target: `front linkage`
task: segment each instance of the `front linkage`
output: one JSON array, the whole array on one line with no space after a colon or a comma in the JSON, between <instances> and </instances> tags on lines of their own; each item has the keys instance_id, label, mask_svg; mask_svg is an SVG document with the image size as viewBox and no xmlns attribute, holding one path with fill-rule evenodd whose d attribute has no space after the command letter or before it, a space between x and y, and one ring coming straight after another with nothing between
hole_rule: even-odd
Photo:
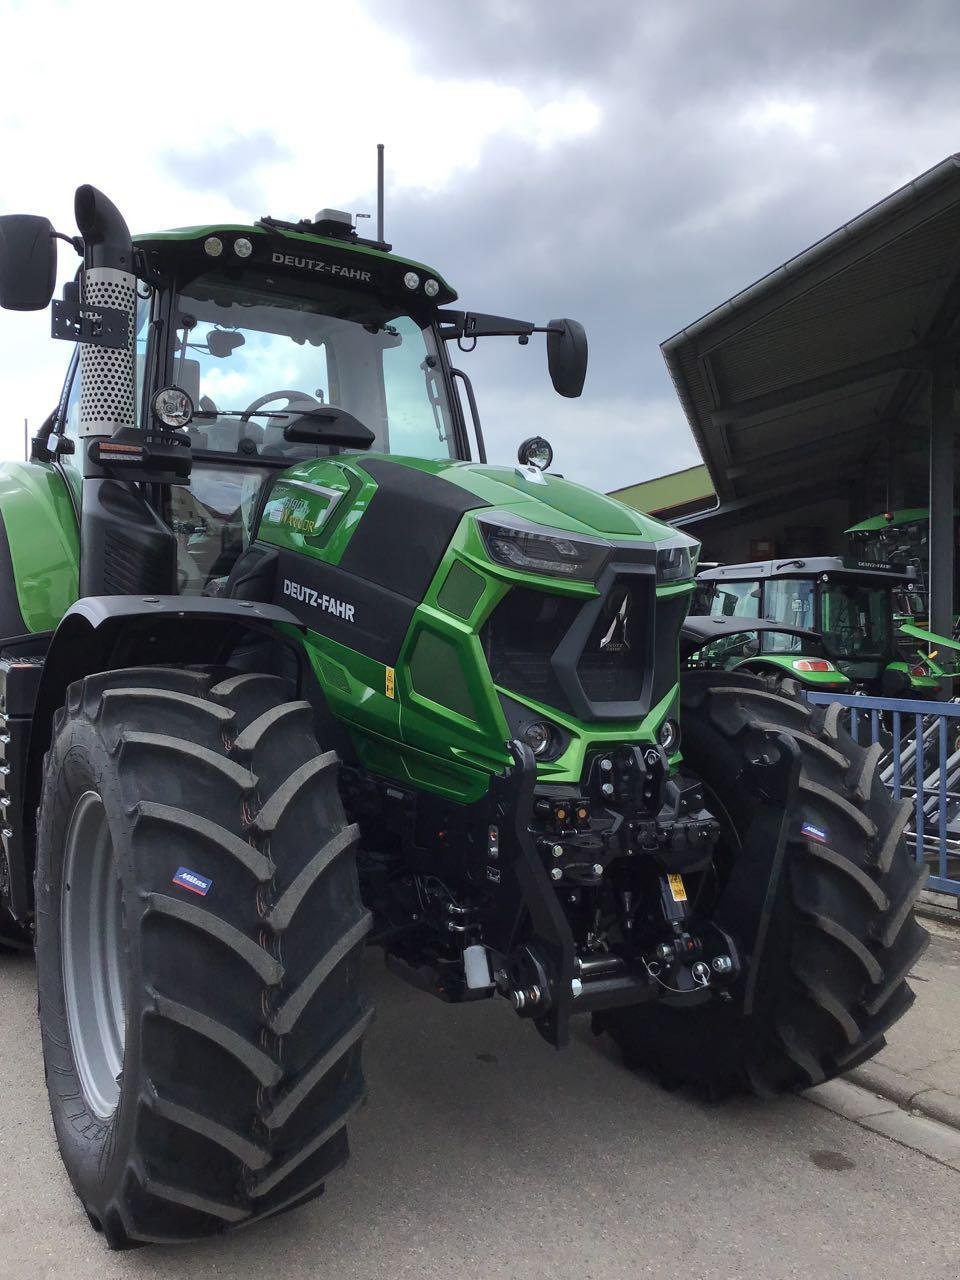
<instances>
[{"instance_id":1,"label":"front linkage","mask_svg":"<svg viewBox=\"0 0 960 1280\"><path fill-rule=\"evenodd\" d=\"M745 999L750 985L742 956L755 968L760 959L765 922L780 873L788 813L794 810L798 771L790 742L780 736L758 781L780 817L775 830L760 822L750 837L764 846L759 859L743 853L753 881L744 913L742 885L732 885L739 906L731 928L723 924L722 902L710 896L721 826L705 806L701 784L682 773L669 779L663 747L633 744L592 756L581 787L537 785L534 752L519 740L509 744L514 763L494 779L484 800L459 812L424 813L424 798L347 770L344 778L348 807L364 829L367 848L395 847L397 854L370 854L360 867L391 970L447 1001L482 999L498 992L556 1048L568 1044L570 1016L663 999L676 1003Z\"/></svg>"}]
</instances>

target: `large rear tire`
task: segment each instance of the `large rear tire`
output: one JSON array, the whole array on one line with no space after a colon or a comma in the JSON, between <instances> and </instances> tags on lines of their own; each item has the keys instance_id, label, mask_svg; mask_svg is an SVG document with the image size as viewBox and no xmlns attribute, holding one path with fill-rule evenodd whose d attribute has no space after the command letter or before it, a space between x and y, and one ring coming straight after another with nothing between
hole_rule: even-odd
<instances>
[{"instance_id":1,"label":"large rear tire","mask_svg":"<svg viewBox=\"0 0 960 1280\"><path fill-rule=\"evenodd\" d=\"M790 736L799 748L802 765L797 810L790 814L786 855L757 976L752 1016L744 1016L739 1000L680 1008L660 1003L610 1011L595 1018L595 1028L608 1031L621 1046L628 1065L653 1072L665 1085L688 1084L714 1097L746 1089L765 1096L814 1086L870 1058L885 1045L884 1032L907 1011L914 997L905 980L929 939L914 917L913 906L928 873L911 859L902 836L910 806L895 805L878 775L879 748L863 749L839 725L840 707L810 708L798 698L771 693L760 679L729 674L688 673L681 686L684 764L707 784L710 802L722 820L731 857L754 819L770 804L744 767L770 730Z\"/></svg>"},{"instance_id":2,"label":"large rear tire","mask_svg":"<svg viewBox=\"0 0 960 1280\"><path fill-rule=\"evenodd\" d=\"M72 1183L92 1222L113 1248L210 1236L312 1199L348 1154L345 1120L363 1101L360 1042L372 1015L359 994L361 951L370 920L360 901L355 860L356 828L346 824L338 792L335 756L318 750L309 704L291 701L288 685L274 676L143 668L89 677L70 688L47 755L39 821L37 880L37 955L41 1026L49 1096L60 1150Z\"/></svg>"}]
</instances>

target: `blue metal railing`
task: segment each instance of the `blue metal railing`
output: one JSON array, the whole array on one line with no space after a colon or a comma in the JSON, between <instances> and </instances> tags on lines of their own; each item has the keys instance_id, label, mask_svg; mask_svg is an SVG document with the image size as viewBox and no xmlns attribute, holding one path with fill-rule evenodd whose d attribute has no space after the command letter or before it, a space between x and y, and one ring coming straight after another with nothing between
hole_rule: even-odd
<instances>
[{"instance_id":1,"label":"blue metal railing","mask_svg":"<svg viewBox=\"0 0 960 1280\"><path fill-rule=\"evenodd\" d=\"M805 695L810 704L825 705L836 702L846 709L846 726L854 738L863 744L879 742L883 750L880 766L881 776L897 801L909 798L914 808L905 835L919 862L930 865L929 889L960 896L960 703L809 693Z\"/></svg>"}]
</instances>

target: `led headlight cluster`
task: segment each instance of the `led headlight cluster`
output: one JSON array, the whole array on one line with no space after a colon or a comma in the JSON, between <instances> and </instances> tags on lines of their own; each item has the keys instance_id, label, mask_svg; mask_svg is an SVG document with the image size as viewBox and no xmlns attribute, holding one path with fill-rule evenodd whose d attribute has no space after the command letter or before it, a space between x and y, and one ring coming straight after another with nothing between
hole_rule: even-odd
<instances>
[{"instance_id":1,"label":"led headlight cluster","mask_svg":"<svg viewBox=\"0 0 960 1280\"><path fill-rule=\"evenodd\" d=\"M672 539L657 544L657 582L667 584L690 579L694 577L701 547L700 543L684 534L677 533Z\"/></svg>"},{"instance_id":2,"label":"led headlight cluster","mask_svg":"<svg viewBox=\"0 0 960 1280\"><path fill-rule=\"evenodd\" d=\"M571 536L525 521L506 512L493 512L477 519L490 559L510 568L541 575L588 580L594 580L611 550L611 544L601 539L589 539L580 535Z\"/></svg>"}]
</instances>

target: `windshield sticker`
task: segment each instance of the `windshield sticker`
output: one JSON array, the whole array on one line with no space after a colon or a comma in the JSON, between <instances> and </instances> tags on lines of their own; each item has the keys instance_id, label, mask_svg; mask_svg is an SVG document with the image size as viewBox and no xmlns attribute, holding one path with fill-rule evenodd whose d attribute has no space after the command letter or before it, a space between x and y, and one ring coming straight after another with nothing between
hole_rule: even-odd
<instances>
[{"instance_id":1,"label":"windshield sticker","mask_svg":"<svg viewBox=\"0 0 960 1280\"><path fill-rule=\"evenodd\" d=\"M353 280L363 283L370 283L372 279L371 272L355 267L326 262L321 260L273 251L271 255L272 264L292 267L303 270L336 276L342 279Z\"/></svg>"}]
</instances>

